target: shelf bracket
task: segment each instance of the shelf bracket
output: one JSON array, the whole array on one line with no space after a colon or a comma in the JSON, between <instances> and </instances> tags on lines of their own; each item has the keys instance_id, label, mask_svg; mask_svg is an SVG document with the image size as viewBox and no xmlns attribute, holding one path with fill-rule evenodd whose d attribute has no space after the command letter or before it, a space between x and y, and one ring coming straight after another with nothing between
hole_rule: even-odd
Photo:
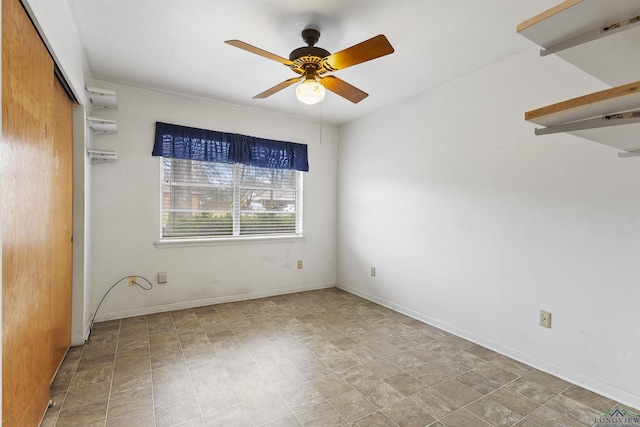
<instances>
[{"instance_id":1,"label":"shelf bracket","mask_svg":"<svg viewBox=\"0 0 640 427\"><path fill-rule=\"evenodd\" d=\"M112 133L117 132L117 125L116 121L110 120L94 117L87 117L87 121L90 127L94 133L99 134Z\"/></svg>"},{"instance_id":2,"label":"shelf bracket","mask_svg":"<svg viewBox=\"0 0 640 427\"><path fill-rule=\"evenodd\" d=\"M96 108L117 108L117 99L116 92L110 90L87 86L86 88L91 104Z\"/></svg>"},{"instance_id":3,"label":"shelf bracket","mask_svg":"<svg viewBox=\"0 0 640 427\"><path fill-rule=\"evenodd\" d=\"M555 125L550 126L543 128L535 128L535 135L543 135L583 130L630 124L640 123L640 110L634 111L604 115L600 117Z\"/></svg>"},{"instance_id":4,"label":"shelf bracket","mask_svg":"<svg viewBox=\"0 0 640 427\"><path fill-rule=\"evenodd\" d=\"M640 15L639 15L607 25L598 29L590 31L574 38L540 50L540 56L545 56L586 43L614 34L640 26Z\"/></svg>"},{"instance_id":5,"label":"shelf bracket","mask_svg":"<svg viewBox=\"0 0 640 427\"><path fill-rule=\"evenodd\" d=\"M118 156L116 151L109 150L87 149L87 153L90 159L92 164L101 163L114 162L118 160Z\"/></svg>"}]
</instances>

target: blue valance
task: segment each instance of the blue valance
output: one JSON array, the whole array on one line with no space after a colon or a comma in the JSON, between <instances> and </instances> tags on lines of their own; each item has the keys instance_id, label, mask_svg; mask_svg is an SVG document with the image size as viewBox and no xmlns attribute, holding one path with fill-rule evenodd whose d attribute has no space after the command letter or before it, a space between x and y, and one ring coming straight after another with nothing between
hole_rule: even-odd
<instances>
[{"instance_id":1,"label":"blue valance","mask_svg":"<svg viewBox=\"0 0 640 427\"><path fill-rule=\"evenodd\" d=\"M272 140L250 136L182 126L160 122L156 122L155 140L152 155L158 156L214 162L239 163L260 167L279 169L292 169L302 171L308 171L307 145L290 142Z\"/></svg>"}]
</instances>

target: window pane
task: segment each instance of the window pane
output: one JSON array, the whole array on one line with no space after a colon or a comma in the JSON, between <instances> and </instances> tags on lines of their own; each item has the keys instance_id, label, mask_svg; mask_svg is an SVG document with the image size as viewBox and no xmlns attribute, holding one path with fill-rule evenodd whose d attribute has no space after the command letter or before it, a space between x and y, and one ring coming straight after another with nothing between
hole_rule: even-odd
<instances>
[{"instance_id":1,"label":"window pane","mask_svg":"<svg viewBox=\"0 0 640 427\"><path fill-rule=\"evenodd\" d=\"M163 237L200 237L231 236L233 233L233 218L231 214L204 212L165 212L163 223Z\"/></svg>"},{"instance_id":2,"label":"window pane","mask_svg":"<svg viewBox=\"0 0 640 427\"><path fill-rule=\"evenodd\" d=\"M243 187L274 189L285 189L294 190L296 186L296 171L292 170L288 170L261 168L244 165L240 165L240 180L239 185Z\"/></svg>"},{"instance_id":3,"label":"window pane","mask_svg":"<svg viewBox=\"0 0 640 427\"><path fill-rule=\"evenodd\" d=\"M162 237L169 238L243 236L260 235L276 235L301 233L301 212L297 211L301 189L297 187L301 181L301 172L296 171L261 168L237 164L216 163L179 159L163 158L162 210Z\"/></svg>"},{"instance_id":4,"label":"window pane","mask_svg":"<svg viewBox=\"0 0 640 427\"><path fill-rule=\"evenodd\" d=\"M284 213L258 212L256 213L242 213L240 217L240 235L257 235L280 234L291 234L295 233L295 213L288 214Z\"/></svg>"},{"instance_id":5,"label":"window pane","mask_svg":"<svg viewBox=\"0 0 640 427\"><path fill-rule=\"evenodd\" d=\"M163 187L163 210L170 210L212 211L226 211L231 212L233 203L233 188L221 188L174 184L168 183Z\"/></svg>"},{"instance_id":6,"label":"window pane","mask_svg":"<svg viewBox=\"0 0 640 427\"><path fill-rule=\"evenodd\" d=\"M241 211L249 210L254 211L272 211L295 212L296 195L295 191L280 191L272 190L250 189L244 188L240 190L241 198Z\"/></svg>"},{"instance_id":7,"label":"window pane","mask_svg":"<svg viewBox=\"0 0 640 427\"><path fill-rule=\"evenodd\" d=\"M215 163L182 159L163 158L163 176L165 181L199 184L210 184L218 186L233 187L234 177L234 165L227 163Z\"/></svg>"},{"instance_id":8,"label":"window pane","mask_svg":"<svg viewBox=\"0 0 640 427\"><path fill-rule=\"evenodd\" d=\"M288 170L259 168L245 165L240 165L240 188L241 210L266 211L295 212L296 200L296 171Z\"/></svg>"}]
</instances>

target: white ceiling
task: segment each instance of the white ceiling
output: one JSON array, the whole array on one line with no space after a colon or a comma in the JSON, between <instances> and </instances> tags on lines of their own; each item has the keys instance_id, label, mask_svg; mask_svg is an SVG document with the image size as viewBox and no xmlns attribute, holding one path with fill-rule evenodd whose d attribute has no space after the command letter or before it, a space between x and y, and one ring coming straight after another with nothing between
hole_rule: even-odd
<instances>
[{"instance_id":1,"label":"white ceiling","mask_svg":"<svg viewBox=\"0 0 640 427\"><path fill-rule=\"evenodd\" d=\"M531 42L516 33L517 24L557 4L558 0L197 0L66 0L94 78L121 84L179 94L265 111L336 124L345 123L533 46ZM322 35L317 45L331 52L337 52L379 34L385 34L395 49L395 53L334 73L340 78L368 93L369 97L356 105L330 92L321 105L306 106L296 100L294 87L290 87L266 99L253 101L252 96L296 75L284 65L225 44L225 40L238 39L286 58L294 48L305 46L299 33L308 26L320 29Z\"/></svg>"}]
</instances>

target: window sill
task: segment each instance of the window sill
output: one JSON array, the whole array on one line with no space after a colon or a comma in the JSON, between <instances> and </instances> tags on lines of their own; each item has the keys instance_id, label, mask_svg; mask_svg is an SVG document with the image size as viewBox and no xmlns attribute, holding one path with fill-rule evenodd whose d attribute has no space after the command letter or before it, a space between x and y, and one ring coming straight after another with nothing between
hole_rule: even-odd
<instances>
[{"instance_id":1,"label":"window sill","mask_svg":"<svg viewBox=\"0 0 640 427\"><path fill-rule=\"evenodd\" d=\"M170 248L191 247L214 246L228 245L245 244L294 243L306 243L306 237L303 235L298 235L290 236L266 236L244 237L210 238L170 239L163 239L153 242L156 247L160 249Z\"/></svg>"}]
</instances>

